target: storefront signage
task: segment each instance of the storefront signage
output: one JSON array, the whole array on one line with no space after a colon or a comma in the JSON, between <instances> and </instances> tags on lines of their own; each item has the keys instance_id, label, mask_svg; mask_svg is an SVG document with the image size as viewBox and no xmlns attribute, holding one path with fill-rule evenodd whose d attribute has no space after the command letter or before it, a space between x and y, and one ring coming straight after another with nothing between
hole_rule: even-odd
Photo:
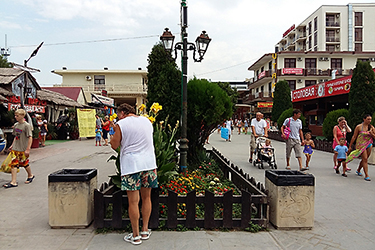
<instances>
[{"instance_id":1,"label":"storefront signage","mask_svg":"<svg viewBox=\"0 0 375 250\"><path fill-rule=\"evenodd\" d=\"M24 106L26 111L26 112L31 113L29 112L40 113L45 113L45 108L44 106L30 105L25 104ZM15 110L21 107L21 105L19 104L7 103L3 103L4 106L8 108L8 110Z\"/></svg>"},{"instance_id":2,"label":"storefront signage","mask_svg":"<svg viewBox=\"0 0 375 250\"><path fill-rule=\"evenodd\" d=\"M37 98L27 98L27 104L33 105L37 105L46 106L48 102L40 100ZM20 97L18 96L7 96L8 102L15 104L17 104L21 103Z\"/></svg>"},{"instance_id":3,"label":"storefront signage","mask_svg":"<svg viewBox=\"0 0 375 250\"><path fill-rule=\"evenodd\" d=\"M95 103L101 104L102 103L104 104L113 106L114 104L114 99L106 97L99 95L92 94L92 102Z\"/></svg>"},{"instance_id":4,"label":"storefront signage","mask_svg":"<svg viewBox=\"0 0 375 250\"><path fill-rule=\"evenodd\" d=\"M290 33L295 27L295 24L293 24L288 30L283 33L283 37L284 37Z\"/></svg>"},{"instance_id":5,"label":"storefront signage","mask_svg":"<svg viewBox=\"0 0 375 250\"><path fill-rule=\"evenodd\" d=\"M258 80L264 77L265 77L265 71L261 72L258 76Z\"/></svg>"},{"instance_id":6,"label":"storefront signage","mask_svg":"<svg viewBox=\"0 0 375 250\"><path fill-rule=\"evenodd\" d=\"M346 77L341 78L331 81L327 82L325 88L325 96L331 96L349 93L351 86L351 76Z\"/></svg>"},{"instance_id":7,"label":"storefront signage","mask_svg":"<svg viewBox=\"0 0 375 250\"><path fill-rule=\"evenodd\" d=\"M316 98L317 94L317 90L316 85L312 85L314 86L311 86L296 90L292 92L292 100L293 102L298 101L307 100Z\"/></svg>"},{"instance_id":8,"label":"storefront signage","mask_svg":"<svg viewBox=\"0 0 375 250\"><path fill-rule=\"evenodd\" d=\"M303 68L284 68L282 69L282 73L283 75L287 74L302 75L303 73Z\"/></svg>"},{"instance_id":9,"label":"storefront signage","mask_svg":"<svg viewBox=\"0 0 375 250\"><path fill-rule=\"evenodd\" d=\"M258 102L257 105L258 108L272 108L273 106L273 102Z\"/></svg>"},{"instance_id":10,"label":"storefront signage","mask_svg":"<svg viewBox=\"0 0 375 250\"><path fill-rule=\"evenodd\" d=\"M79 131L80 137L95 137L95 133L96 125L95 121L96 121L95 115L96 113L95 109L77 109L77 114Z\"/></svg>"}]
</instances>

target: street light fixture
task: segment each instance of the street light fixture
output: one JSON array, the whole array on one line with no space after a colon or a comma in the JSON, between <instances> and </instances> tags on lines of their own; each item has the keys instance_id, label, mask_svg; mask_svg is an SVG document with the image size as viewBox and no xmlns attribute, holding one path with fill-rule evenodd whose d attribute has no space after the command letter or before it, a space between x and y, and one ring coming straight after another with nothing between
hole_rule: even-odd
<instances>
[{"instance_id":1,"label":"street light fixture","mask_svg":"<svg viewBox=\"0 0 375 250\"><path fill-rule=\"evenodd\" d=\"M206 31L203 31L200 36L198 36L196 40L196 44L188 42L187 39L188 35L186 30L188 26L187 17L187 7L186 0L181 0L181 42L176 43L174 47L175 52L174 61L177 57L177 50L182 50L182 66L181 64L183 82L182 87L182 105L181 128L180 151L180 171L184 171L187 166L187 153L188 149L187 128L187 62L188 58L187 53L188 50L193 50L193 58L195 62L201 62L211 40L206 33ZM164 47L165 51L172 53L174 37L167 27L160 38ZM200 58L196 58L195 52L197 51Z\"/></svg>"}]
</instances>

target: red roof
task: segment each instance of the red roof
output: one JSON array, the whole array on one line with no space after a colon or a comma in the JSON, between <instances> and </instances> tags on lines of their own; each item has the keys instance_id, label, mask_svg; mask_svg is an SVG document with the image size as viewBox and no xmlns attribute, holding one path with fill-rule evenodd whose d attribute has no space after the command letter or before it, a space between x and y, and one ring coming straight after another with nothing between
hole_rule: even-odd
<instances>
[{"instance_id":1,"label":"red roof","mask_svg":"<svg viewBox=\"0 0 375 250\"><path fill-rule=\"evenodd\" d=\"M56 92L64 95L76 101L77 101L78 98L81 91L82 87L42 87L42 89L44 89Z\"/></svg>"}]
</instances>

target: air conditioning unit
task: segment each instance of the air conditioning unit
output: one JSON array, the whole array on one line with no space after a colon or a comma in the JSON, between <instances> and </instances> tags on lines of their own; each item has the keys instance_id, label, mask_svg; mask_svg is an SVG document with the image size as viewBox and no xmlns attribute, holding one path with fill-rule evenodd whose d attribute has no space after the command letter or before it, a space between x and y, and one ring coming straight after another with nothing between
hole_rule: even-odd
<instances>
[{"instance_id":1,"label":"air conditioning unit","mask_svg":"<svg viewBox=\"0 0 375 250\"><path fill-rule=\"evenodd\" d=\"M302 61L302 59L303 58L299 57L298 56L297 61Z\"/></svg>"},{"instance_id":2,"label":"air conditioning unit","mask_svg":"<svg viewBox=\"0 0 375 250\"><path fill-rule=\"evenodd\" d=\"M91 76L88 75L84 78L88 81L91 81L92 80Z\"/></svg>"},{"instance_id":3,"label":"air conditioning unit","mask_svg":"<svg viewBox=\"0 0 375 250\"><path fill-rule=\"evenodd\" d=\"M340 30L338 29L337 28L336 33L340 33Z\"/></svg>"},{"instance_id":4,"label":"air conditioning unit","mask_svg":"<svg viewBox=\"0 0 375 250\"><path fill-rule=\"evenodd\" d=\"M320 78L319 83L322 83L326 81L323 79L321 79Z\"/></svg>"},{"instance_id":5,"label":"air conditioning unit","mask_svg":"<svg viewBox=\"0 0 375 250\"><path fill-rule=\"evenodd\" d=\"M336 14L336 18L339 18L340 16L340 14Z\"/></svg>"},{"instance_id":6,"label":"air conditioning unit","mask_svg":"<svg viewBox=\"0 0 375 250\"><path fill-rule=\"evenodd\" d=\"M375 58L370 58L368 59L372 62L375 62Z\"/></svg>"},{"instance_id":7,"label":"air conditioning unit","mask_svg":"<svg viewBox=\"0 0 375 250\"><path fill-rule=\"evenodd\" d=\"M302 79L299 79L298 78L297 83L302 83Z\"/></svg>"},{"instance_id":8,"label":"air conditioning unit","mask_svg":"<svg viewBox=\"0 0 375 250\"><path fill-rule=\"evenodd\" d=\"M327 61L330 59L326 57L322 60Z\"/></svg>"},{"instance_id":9,"label":"air conditioning unit","mask_svg":"<svg viewBox=\"0 0 375 250\"><path fill-rule=\"evenodd\" d=\"M337 43L336 48L340 48L340 45L338 44Z\"/></svg>"},{"instance_id":10,"label":"air conditioning unit","mask_svg":"<svg viewBox=\"0 0 375 250\"><path fill-rule=\"evenodd\" d=\"M320 56L319 61L323 61L324 59L325 58L321 57Z\"/></svg>"}]
</instances>

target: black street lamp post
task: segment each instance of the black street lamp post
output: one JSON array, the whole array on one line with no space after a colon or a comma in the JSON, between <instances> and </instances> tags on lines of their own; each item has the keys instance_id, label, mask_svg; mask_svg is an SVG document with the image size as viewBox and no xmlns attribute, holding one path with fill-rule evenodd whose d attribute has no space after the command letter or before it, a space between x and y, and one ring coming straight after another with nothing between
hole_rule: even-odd
<instances>
[{"instance_id":1,"label":"black street lamp post","mask_svg":"<svg viewBox=\"0 0 375 250\"><path fill-rule=\"evenodd\" d=\"M187 128L187 70L188 56L187 54L188 50L193 50L193 58L195 62L201 62L211 40L208 36L205 31L202 31L201 35L196 38L196 44L187 41L188 36L187 31L188 24L187 23L187 7L186 0L181 0L181 36L182 42L178 42L174 47L175 53L174 59L178 58L177 57L177 50L182 50L182 74L183 80L182 89L182 115L181 128L180 151L180 170L183 171L187 166L187 153L188 149ZM160 38L163 44L165 50L172 54L174 37L167 27ZM199 55L198 60L196 57L196 50Z\"/></svg>"}]
</instances>

